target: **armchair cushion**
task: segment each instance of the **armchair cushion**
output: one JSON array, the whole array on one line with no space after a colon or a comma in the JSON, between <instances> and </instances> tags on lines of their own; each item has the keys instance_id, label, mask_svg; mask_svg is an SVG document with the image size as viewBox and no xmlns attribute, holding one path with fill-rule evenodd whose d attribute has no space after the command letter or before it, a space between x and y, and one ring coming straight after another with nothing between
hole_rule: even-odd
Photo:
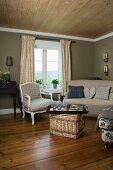
<instances>
[{"instance_id":1,"label":"armchair cushion","mask_svg":"<svg viewBox=\"0 0 113 170\"><path fill-rule=\"evenodd\" d=\"M45 109L45 111L48 106L53 104L56 103L56 102L49 99L44 98L40 98L40 99L31 100L31 103L28 108L30 112L31 111L36 111L34 112L38 111L43 110ZM37 103L38 103L38 104L37 105Z\"/></svg>"}]
</instances>

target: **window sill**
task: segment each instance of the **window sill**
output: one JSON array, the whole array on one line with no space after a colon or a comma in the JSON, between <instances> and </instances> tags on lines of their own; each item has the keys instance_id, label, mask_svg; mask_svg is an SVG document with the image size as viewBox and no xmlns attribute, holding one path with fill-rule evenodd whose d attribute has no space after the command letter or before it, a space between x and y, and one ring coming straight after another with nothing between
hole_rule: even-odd
<instances>
[{"instance_id":1,"label":"window sill","mask_svg":"<svg viewBox=\"0 0 113 170\"><path fill-rule=\"evenodd\" d=\"M42 94L47 95L49 95L51 99L53 99L53 95L56 94L61 94L61 89L41 89L41 94L44 95Z\"/></svg>"},{"instance_id":2,"label":"window sill","mask_svg":"<svg viewBox=\"0 0 113 170\"><path fill-rule=\"evenodd\" d=\"M61 89L59 88L55 89L52 88L48 89L41 89L41 92L50 93L61 93Z\"/></svg>"}]
</instances>

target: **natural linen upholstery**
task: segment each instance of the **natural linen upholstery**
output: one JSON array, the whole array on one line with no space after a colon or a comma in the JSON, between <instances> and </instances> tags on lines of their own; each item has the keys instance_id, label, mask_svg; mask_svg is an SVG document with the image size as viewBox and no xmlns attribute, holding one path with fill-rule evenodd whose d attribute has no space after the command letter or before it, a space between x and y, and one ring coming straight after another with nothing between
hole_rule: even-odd
<instances>
[{"instance_id":1,"label":"natural linen upholstery","mask_svg":"<svg viewBox=\"0 0 113 170\"><path fill-rule=\"evenodd\" d=\"M88 97L88 95L83 98L68 98L68 96L65 96L64 101L65 104L74 104L72 105L76 104L89 106L88 107L89 111L87 115L86 113L85 116L93 117L97 117L98 115L101 111L101 110L106 108L113 107L113 81L103 80L72 80L68 82L68 87L71 86L84 86L84 89L87 88L91 90L91 89L95 89L95 93L92 94L91 97ZM103 93L98 93L100 96L99 98L95 98L93 94L95 94L95 96L98 91L97 89L103 89ZM108 91L110 92L108 100L104 97L106 97L106 93L104 92L109 92ZM105 91L105 87L107 87L106 91ZM110 91L109 91L109 87L110 87ZM102 91L100 90L99 90L99 92Z\"/></svg>"},{"instance_id":2,"label":"natural linen upholstery","mask_svg":"<svg viewBox=\"0 0 113 170\"><path fill-rule=\"evenodd\" d=\"M34 117L35 113L40 113L45 112L47 107L52 104L56 102L50 99L42 98L40 90L40 86L37 83L33 82L28 82L30 83L21 84L20 86L21 100L22 104L23 118L25 117L25 112L29 113L30 115L31 113L32 125L34 125Z\"/></svg>"}]
</instances>

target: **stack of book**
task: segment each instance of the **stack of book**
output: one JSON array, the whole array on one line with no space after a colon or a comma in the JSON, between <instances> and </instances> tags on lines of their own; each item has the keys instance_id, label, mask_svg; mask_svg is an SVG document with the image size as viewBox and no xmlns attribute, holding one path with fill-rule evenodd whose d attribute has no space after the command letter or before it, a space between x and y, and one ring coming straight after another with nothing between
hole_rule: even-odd
<instances>
[{"instance_id":1,"label":"stack of book","mask_svg":"<svg viewBox=\"0 0 113 170\"><path fill-rule=\"evenodd\" d=\"M69 110L72 111L83 111L85 109L86 111L85 105L71 105Z\"/></svg>"}]
</instances>

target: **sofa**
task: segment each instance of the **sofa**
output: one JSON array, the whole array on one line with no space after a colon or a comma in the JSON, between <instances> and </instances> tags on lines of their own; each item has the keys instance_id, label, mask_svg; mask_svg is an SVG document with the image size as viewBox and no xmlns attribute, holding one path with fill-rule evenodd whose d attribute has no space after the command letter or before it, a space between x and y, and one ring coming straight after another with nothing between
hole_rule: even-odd
<instances>
[{"instance_id":1,"label":"sofa","mask_svg":"<svg viewBox=\"0 0 113 170\"><path fill-rule=\"evenodd\" d=\"M76 105L74 104L81 105L86 105L88 108L89 112L84 116L91 117L97 117L100 112L105 109L108 109L113 107L113 81L103 80L71 80L68 84L67 86L68 88L67 92L64 98L64 102L65 104L69 104ZM79 90L77 89L78 87L79 89ZM81 93L82 90L82 95ZM78 94L75 93L77 92Z\"/></svg>"}]
</instances>

